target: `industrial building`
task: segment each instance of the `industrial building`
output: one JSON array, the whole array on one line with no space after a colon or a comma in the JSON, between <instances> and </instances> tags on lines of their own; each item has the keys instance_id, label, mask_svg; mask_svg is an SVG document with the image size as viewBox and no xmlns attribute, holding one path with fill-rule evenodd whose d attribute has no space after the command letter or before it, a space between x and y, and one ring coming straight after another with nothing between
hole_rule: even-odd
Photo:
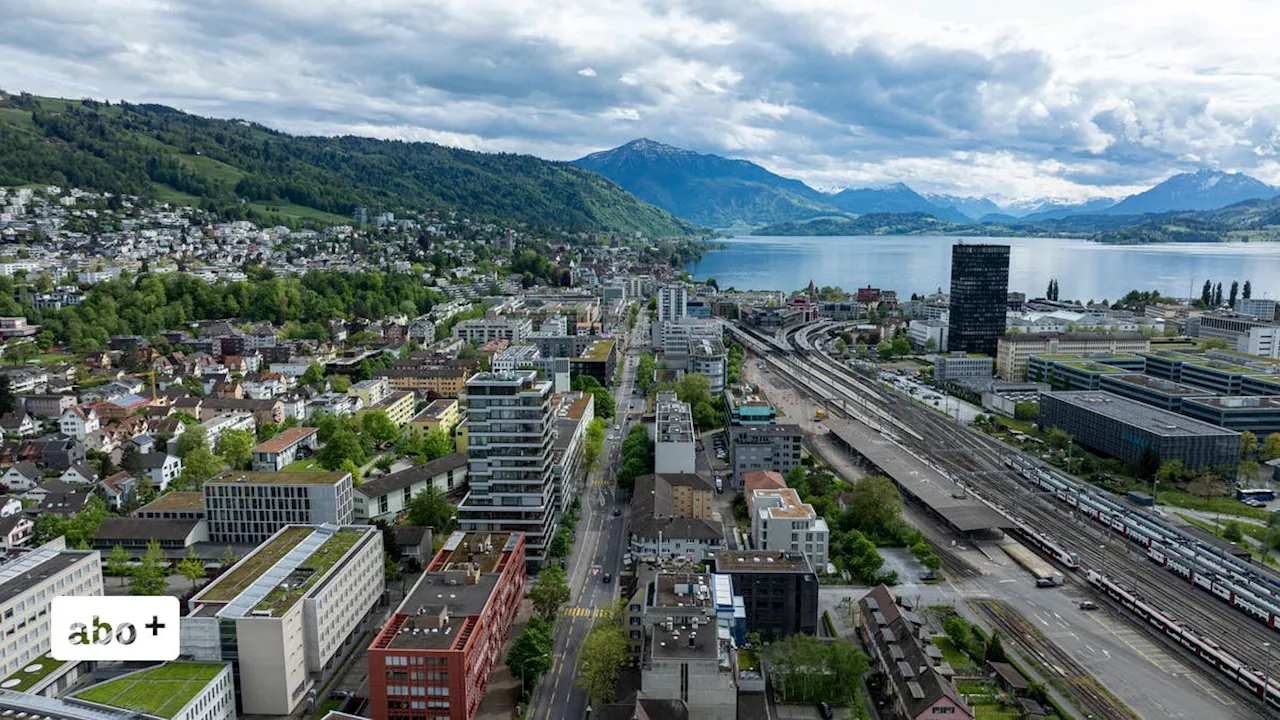
<instances>
[{"instance_id":1,"label":"industrial building","mask_svg":"<svg viewBox=\"0 0 1280 720\"><path fill-rule=\"evenodd\" d=\"M1200 396L1187 398L1182 402L1181 411L1185 415L1238 432L1250 431L1260 438L1280 430L1280 396L1247 396L1213 397Z\"/></svg>"},{"instance_id":2,"label":"industrial building","mask_svg":"<svg viewBox=\"0 0 1280 720\"><path fill-rule=\"evenodd\" d=\"M525 590L525 542L521 533L455 532L449 537L368 648L369 713L374 720L470 720L475 717L495 669L504 659L504 648Z\"/></svg>"},{"instance_id":3,"label":"industrial building","mask_svg":"<svg viewBox=\"0 0 1280 720\"><path fill-rule=\"evenodd\" d=\"M1226 339L1232 349L1245 354L1270 358L1280 358L1280 324L1273 320L1275 301L1269 300L1272 314L1260 319L1252 315L1233 312L1205 313L1197 317L1188 318L1187 333L1190 337ZM1254 309L1265 312L1262 307Z\"/></svg>"},{"instance_id":4,"label":"industrial building","mask_svg":"<svg viewBox=\"0 0 1280 720\"><path fill-rule=\"evenodd\" d=\"M1240 433L1157 408L1107 392L1099 391L1044 392L1041 397L1039 423L1042 428L1059 428L1071 434L1076 442L1091 450L1127 461L1138 461L1145 451L1153 453L1162 461L1179 460L1189 469L1236 464L1240 458Z\"/></svg>"},{"instance_id":5,"label":"industrial building","mask_svg":"<svg viewBox=\"0 0 1280 720\"><path fill-rule=\"evenodd\" d=\"M1058 390L1098 390L1103 376L1141 372L1145 364L1141 357L1125 355L1113 356L1078 356L1048 355L1046 356L1034 356L1029 359L1027 369L1027 381L1047 384Z\"/></svg>"},{"instance_id":6,"label":"industrial building","mask_svg":"<svg viewBox=\"0 0 1280 720\"><path fill-rule=\"evenodd\" d=\"M233 662L241 712L253 715L290 715L302 709L338 668L339 661L366 629L368 619L384 589L384 557L382 532L374 526L293 525L285 526L187 601L190 611L181 624L181 653L201 662Z\"/></svg>"},{"instance_id":7,"label":"industrial building","mask_svg":"<svg viewBox=\"0 0 1280 720\"><path fill-rule=\"evenodd\" d=\"M952 247L951 278L947 346L949 350L996 356L998 339L1005 333L1010 247L1006 245L974 244L961 243Z\"/></svg>"},{"instance_id":8,"label":"industrial building","mask_svg":"<svg viewBox=\"0 0 1280 720\"><path fill-rule=\"evenodd\" d=\"M1207 395L1205 390L1142 374L1123 373L1102 376L1098 389L1130 399L1139 401L1163 410L1180 413L1185 399Z\"/></svg>"}]
</instances>

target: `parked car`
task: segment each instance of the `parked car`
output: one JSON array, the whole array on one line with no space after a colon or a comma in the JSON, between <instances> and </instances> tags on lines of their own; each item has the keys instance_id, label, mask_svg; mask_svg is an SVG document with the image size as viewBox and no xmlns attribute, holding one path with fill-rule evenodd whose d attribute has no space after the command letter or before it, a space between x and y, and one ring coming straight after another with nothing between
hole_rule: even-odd
<instances>
[{"instance_id":1,"label":"parked car","mask_svg":"<svg viewBox=\"0 0 1280 720\"><path fill-rule=\"evenodd\" d=\"M611 573L604 573L602 577L602 582L607 584L611 582L612 578Z\"/></svg>"},{"instance_id":2,"label":"parked car","mask_svg":"<svg viewBox=\"0 0 1280 720\"><path fill-rule=\"evenodd\" d=\"M819 702L817 708L820 715L823 720L831 720L834 716L831 706L826 702Z\"/></svg>"},{"instance_id":3,"label":"parked car","mask_svg":"<svg viewBox=\"0 0 1280 720\"><path fill-rule=\"evenodd\" d=\"M1046 578L1040 578L1036 580L1036 588L1050 588L1057 587L1057 585L1052 579Z\"/></svg>"},{"instance_id":4,"label":"parked car","mask_svg":"<svg viewBox=\"0 0 1280 720\"><path fill-rule=\"evenodd\" d=\"M1098 609L1098 605L1092 601L1086 600L1079 603L1079 608L1082 610L1094 610Z\"/></svg>"}]
</instances>

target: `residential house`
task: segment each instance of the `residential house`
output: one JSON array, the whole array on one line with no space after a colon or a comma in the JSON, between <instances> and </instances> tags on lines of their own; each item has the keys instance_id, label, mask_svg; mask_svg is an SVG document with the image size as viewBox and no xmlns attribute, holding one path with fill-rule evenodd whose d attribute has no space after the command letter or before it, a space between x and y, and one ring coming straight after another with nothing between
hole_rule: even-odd
<instances>
[{"instance_id":1,"label":"residential house","mask_svg":"<svg viewBox=\"0 0 1280 720\"><path fill-rule=\"evenodd\" d=\"M284 404L277 398L262 400L223 398L204 398L200 405L198 418L203 421L220 414L230 412L249 412L253 414L258 424L264 424L270 422L279 424L285 422Z\"/></svg>"},{"instance_id":2,"label":"residential house","mask_svg":"<svg viewBox=\"0 0 1280 720\"><path fill-rule=\"evenodd\" d=\"M136 497L138 484L137 479L132 477L125 471L121 471L102 480L101 485L107 504L111 509L120 510L124 508L132 498Z\"/></svg>"},{"instance_id":3,"label":"residential house","mask_svg":"<svg viewBox=\"0 0 1280 720\"><path fill-rule=\"evenodd\" d=\"M8 468L0 478L0 482L14 492L23 492L31 490L43 481L43 472L32 462L23 460Z\"/></svg>"},{"instance_id":4,"label":"residential house","mask_svg":"<svg viewBox=\"0 0 1280 720\"><path fill-rule=\"evenodd\" d=\"M293 427L283 431L276 436L260 444L253 448L253 470L260 472L278 472L294 462L307 457L316 451L318 444L318 428L306 427Z\"/></svg>"},{"instance_id":5,"label":"residential house","mask_svg":"<svg viewBox=\"0 0 1280 720\"><path fill-rule=\"evenodd\" d=\"M142 460L144 471L158 491L164 492L172 481L177 479L182 474L182 461L179 457L163 452L153 452L142 455Z\"/></svg>"},{"instance_id":6,"label":"residential house","mask_svg":"<svg viewBox=\"0 0 1280 720\"><path fill-rule=\"evenodd\" d=\"M706 560L723 547L723 529L721 523L713 518L711 511L714 488L706 479L694 474L650 474L637 477L631 501L630 523L628 529L630 550L635 556L681 557L692 558L696 563Z\"/></svg>"},{"instance_id":7,"label":"residential house","mask_svg":"<svg viewBox=\"0 0 1280 720\"><path fill-rule=\"evenodd\" d=\"M420 567L425 565L433 555L433 531L430 527L397 525L393 528L396 546L402 560L411 560Z\"/></svg>"},{"instance_id":8,"label":"residential house","mask_svg":"<svg viewBox=\"0 0 1280 720\"><path fill-rule=\"evenodd\" d=\"M88 488L71 486L56 480L50 480L29 493L43 490L43 496L34 507L27 509L26 513L34 517L45 514L64 516L74 515L82 509L91 492Z\"/></svg>"},{"instance_id":9,"label":"residential house","mask_svg":"<svg viewBox=\"0 0 1280 720\"><path fill-rule=\"evenodd\" d=\"M859 600L858 635L869 652L872 665L886 678L885 689L892 702L895 716L909 720L932 720L941 716L957 720L972 720L974 715L950 680L940 670L941 656L928 653L926 647L930 642L927 631L916 613L901 608L887 587L880 585Z\"/></svg>"},{"instance_id":10,"label":"residential house","mask_svg":"<svg viewBox=\"0 0 1280 720\"><path fill-rule=\"evenodd\" d=\"M35 524L33 520L26 515L20 513L15 515L0 516L0 550L8 550L24 546L30 541L34 534Z\"/></svg>"},{"instance_id":11,"label":"residential house","mask_svg":"<svg viewBox=\"0 0 1280 720\"><path fill-rule=\"evenodd\" d=\"M40 431L40 424L28 413L20 411L0 414L0 431L7 435L23 438L38 435Z\"/></svg>"},{"instance_id":12,"label":"residential house","mask_svg":"<svg viewBox=\"0 0 1280 720\"><path fill-rule=\"evenodd\" d=\"M80 406L75 406L65 411L59 418L59 428L60 432L82 442L90 434L97 431L102 427L97 411L92 408L86 409Z\"/></svg>"},{"instance_id":13,"label":"residential house","mask_svg":"<svg viewBox=\"0 0 1280 720\"><path fill-rule=\"evenodd\" d=\"M73 437L60 433L56 433L33 440L26 441L27 445L33 449L40 462L46 467L61 472L77 462L84 462L86 458L86 445Z\"/></svg>"},{"instance_id":14,"label":"residential house","mask_svg":"<svg viewBox=\"0 0 1280 720\"><path fill-rule=\"evenodd\" d=\"M73 464L62 473L58 479L70 485L92 485L97 482L98 474L97 470L86 463L82 462L78 462Z\"/></svg>"},{"instance_id":15,"label":"residential house","mask_svg":"<svg viewBox=\"0 0 1280 720\"><path fill-rule=\"evenodd\" d=\"M65 411L76 405L76 398L72 395L28 395L20 398L24 411L39 418L60 418Z\"/></svg>"},{"instance_id":16,"label":"residential house","mask_svg":"<svg viewBox=\"0 0 1280 720\"><path fill-rule=\"evenodd\" d=\"M21 499L15 496L8 495L6 496L0 496L0 517L7 517L16 514L21 513L23 508Z\"/></svg>"}]
</instances>

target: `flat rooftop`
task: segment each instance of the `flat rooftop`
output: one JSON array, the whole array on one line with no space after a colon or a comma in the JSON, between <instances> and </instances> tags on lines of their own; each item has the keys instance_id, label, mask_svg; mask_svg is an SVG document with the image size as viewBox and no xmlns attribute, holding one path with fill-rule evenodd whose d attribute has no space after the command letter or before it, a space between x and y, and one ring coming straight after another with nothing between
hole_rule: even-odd
<instances>
[{"instance_id":1,"label":"flat rooftop","mask_svg":"<svg viewBox=\"0 0 1280 720\"><path fill-rule=\"evenodd\" d=\"M482 531L467 532L455 531L447 538L440 551L431 561L425 569L429 572L444 572L459 569L463 564L474 566L472 569L484 574L494 572L513 536L509 533L494 533Z\"/></svg>"},{"instance_id":2,"label":"flat rooftop","mask_svg":"<svg viewBox=\"0 0 1280 720\"><path fill-rule=\"evenodd\" d=\"M894 480L902 491L928 507L961 532L998 528L1012 528L1012 522L988 506L972 497L949 478L920 458L909 452L882 434L862 424L837 418L828 418L826 424L838 440L855 451Z\"/></svg>"},{"instance_id":3,"label":"flat rooftop","mask_svg":"<svg viewBox=\"0 0 1280 720\"><path fill-rule=\"evenodd\" d=\"M173 491L162 495L146 505L138 509L145 511L189 511L204 510L205 506L203 492L197 491Z\"/></svg>"},{"instance_id":4,"label":"flat rooftop","mask_svg":"<svg viewBox=\"0 0 1280 720\"><path fill-rule=\"evenodd\" d=\"M17 555L0 566L0 606L29 588L65 570L83 559L93 551L63 550L37 550Z\"/></svg>"},{"instance_id":5,"label":"flat rooftop","mask_svg":"<svg viewBox=\"0 0 1280 720\"><path fill-rule=\"evenodd\" d=\"M1280 410L1280 396L1205 396L1193 398L1190 402L1192 402L1225 410Z\"/></svg>"},{"instance_id":6,"label":"flat rooftop","mask_svg":"<svg viewBox=\"0 0 1280 720\"><path fill-rule=\"evenodd\" d=\"M692 611L702 607L714 609L714 601L710 593L714 585L714 578L708 574L669 572L658 572L654 577L654 594L653 603L654 607L669 608L678 608L684 606Z\"/></svg>"},{"instance_id":7,"label":"flat rooftop","mask_svg":"<svg viewBox=\"0 0 1280 720\"><path fill-rule=\"evenodd\" d=\"M1161 394L1173 396L1202 396L1206 394L1206 390L1142 374L1123 374L1111 377L1108 381L1114 383L1121 383L1141 387Z\"/></svg>"},{"instance_id":8,"label":"flat rooftop","mask_svg":"<svg viewBox=\"0 0 1280 720\"><path fill-rule=\"evenodd\" d=\"M365 533L349 528L343 528L330 537L291 571L287 580L273 589L254 606L254 611L271 611L274 616L281 615L319 583L347 552L360 541Z\"/></svg>"},{"instance_id":9,"label":"flat rooftop","mask_svg":"<svg viewBox=\"0 0 1280 720\"><path fill-rule=\"evenodd\" d=\"M715 554L716 568L717 573L768 572L797 572L812 573L813 570L803 553L792 553L780 551L720 551Z\"/></svg>"},{"instance_id":10,"label":"flat rooftop","mask_svg":"<svg viewBox=\"0 0 1280 720\"><path fill-rule=\"evenodd\" d=\"M1125 369L1093 360L1075 360L1073 361L1057 361L1056 364L1084 372L1104 374L1116 374L1130 372Z\"/></svg>"},{"instance_id":11,"label":"flat rooftop","mask_svg":"<svg viewBox=\"0 0 1280 720\"><path fill-rule=\"evenodd\" d=\"M499 576L495 574L481 575L473 584L462 581L452 584L448 573L425 572L421 576L397 611L408 616L399 624L388 647L395 648L444 650L452 648L466 625L476 616L481 615L490 598L496 589Z\"/></svg>"},{"instance_id":12,"label":"flat rooftop","mask_svg":"<svg viewBox=\"0 0 1280 720\"><path fill-rule=\"evenodd\" d=\"M657 403L655 411L656 419L657 442L694 442L692 414L688 404L677 401L675 402L663 402Z\"/></svg>"},{"instance_id":13,"label":"flat rooftop","mask_svg":"<svg viewBox=\"0 0 1280 720\"><path fill-rule=\"evenodd\" d=\"M21 718L28 720L136 720L138 715L134 712L105 707L100 707L72 700L56 699L9 690L0 689L0 716L10 720Z\"/></svg>"},{"instance_id":14,"label":"flat rooftop","mask_svg":"<svg viewBox=\"0 0 1280 720\"><path fill-rule=\"evenodd\" d=\"M1105 391L1064 391L1042 393L1042 407L1044 398L1051 398L1123 423L1128 424L1155 435L1163 437L1192 437L1210 435L1237 435L1238 433L1176 413L1167 411Z\"/></svg>"},{"instance_id":15,"label":"flat rooftop","mask_svg":"<svg viewBox=\"0 0 1280 720\"><path fill-rule=\"evenodd\" d=\"M1064 362L1075 361L1091 360L1097 362L1120 361L1140 362L1142 358L1134 354L1087 353L1065 354L1060 353L1056 354L1039 354L1032 356L1047 360Z\"/></svg>"},{"instance_id":16,"label":"flat rooftop","mask_svg":"<svg viewBox=\"0 0 1280 720\"><path fill-rule=\"evenodd\" d=\"M595 341L583 351L579 359L595 362L602 362L606 360L613 349L615 341L611 339Z\"/></svg>"},{"instance_id":17,"label":"flat rooftop","mask_svg":"<svg viewBox=\"0 0 1280 720\"><path fill-rule=\"evenodd\" d=\"M649 646L653 658L661 660L700 659L713 659L718 656L719 645L715 623L681 627L675 624L671 632L667 632L664 621L651 622L652 641Z\"/></svg>"},{"instance_id":18,"label":"flat rooftop","mask_svg":"<svg viewBox=\"0 0 1280 720\"><path fill-rule=\"evenodd\" d=\"M251 555L245 558L229 571L216 579L197 596L198 600L210 602L229 602L239 595L253 583L259 576L277 563L291 550L305 539L311 535L312 527L295 526L286 528L262 545Z\"/></svg>"},{"instance_id":19,"label":"flat rooftop","mask_svg":"<svg viewBox=\"0 0 1280 720\"><path fill-rule=\"evenodd\" d=\"M294 472L287 471L281 472L258 472L230 471L222 474L208 483L217 484L312 485L334 485L349 474L342 472L322 472L318 471Z\"/></svg>"},{"instance_id":20,"label":"flat rooftop","mask_svg":"<svg viewBox=\"0 0 1280 720\"><path fill-rule=\"evenodd\" d=\"M215 663L169 662L163 665L122 676L90 687L78 693L73 697L84 700L164 718L172 718L205 689L228 665Z\"/></svg>"},{"instance_id":21,"label":"flat rooftop","mask_svg":"<svg viewBox=\"0 0 1280 720\"><path fill-rule=\"evenodd\" d=\"M65 664L65 661L54 660L50 654L46 654L26 663L11 675L0 682L0 687L9 690L21 692L27 692L45 678L52 674Z\"/></svg>"}]
</instances>

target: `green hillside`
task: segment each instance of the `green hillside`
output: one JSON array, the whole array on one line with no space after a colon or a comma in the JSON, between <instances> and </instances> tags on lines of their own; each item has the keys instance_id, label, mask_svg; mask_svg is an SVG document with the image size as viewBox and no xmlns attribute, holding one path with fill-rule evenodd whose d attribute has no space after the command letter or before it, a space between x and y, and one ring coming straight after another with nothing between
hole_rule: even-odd
<instances>
[{"instance_id":1,"label":"green hillside","mask_svg":"<svg viewBox=\"0 0 1280 720\"><path fill-rule=\"evenodd\" d=\"M0 185L54 184L148 196L171 202L197 203L230 219L292 219L303 224L331 223L336 218L349 218L357 206L376 211L456 211L473 219L522 224L534 229L644 233L655 238L695 234L698 228L640 200L607 179L567 163L552 162L525 155L480 153L421 142L386 141L359 137L308 137L287 135L247 121L203 118L159 105L110 104L0 93Z\"/></svg>"}]
</instances>

